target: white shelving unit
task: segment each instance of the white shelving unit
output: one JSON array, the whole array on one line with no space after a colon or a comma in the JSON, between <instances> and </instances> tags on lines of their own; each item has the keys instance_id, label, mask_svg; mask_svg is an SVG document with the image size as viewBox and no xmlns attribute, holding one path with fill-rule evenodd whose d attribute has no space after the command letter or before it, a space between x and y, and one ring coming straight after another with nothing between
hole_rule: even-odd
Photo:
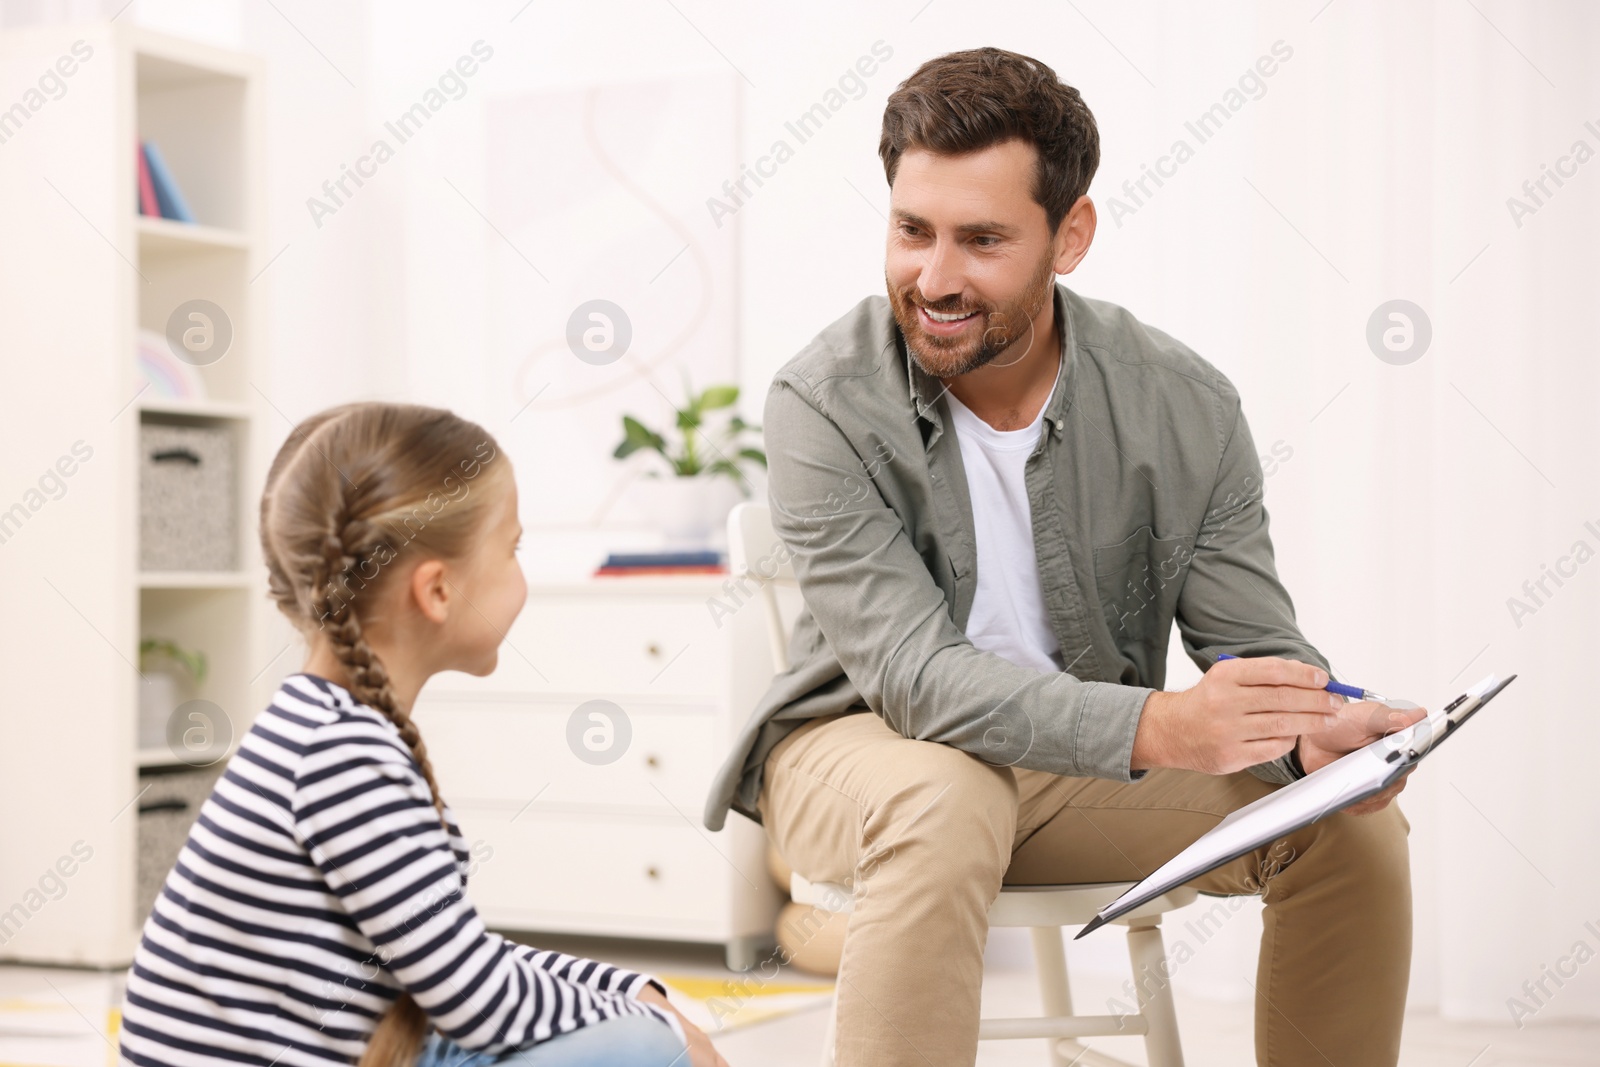
<instances>
[{"instance_id":1,"label":"white shelving unit","mask_svg":"<svg viewBox=\"0 0 1600 1067\"><path fill-rule=\"evenodd\" d=\"M142 637L163 637L206 652L211 670L193 695L226 710L237 742L276 678L259 679L266 658L257 644L265 598L255 541L253 487L260 483L260 407L250 370L261 357L260 315L251 282L263 264L261 64L249 57L116 24L12 30L0 36L0 101L25 101L27 120L0 132L0 339L9 397L0 439L0 560L0 660L10 681L0 707L7 743L0 751L0 857L0 959L114 967L128 963L143 919L134 906L140 769L181 762L169 752L137 749L138 649ZM219 427L231 432L236 447L237 571L139 571L139 447L141 424ZM139 328L162 332L175 307L197 298L223 307L232 325L232 343L221 359L199 369L207 399L186 401L141 394L134 353ZM199 222L192 225L138 215L136 149L140 138L157 143ZM45 72L57 74L66 91L31 98ZM91 858L63 865L76 846Z\"/></svg>"}]
</instances>

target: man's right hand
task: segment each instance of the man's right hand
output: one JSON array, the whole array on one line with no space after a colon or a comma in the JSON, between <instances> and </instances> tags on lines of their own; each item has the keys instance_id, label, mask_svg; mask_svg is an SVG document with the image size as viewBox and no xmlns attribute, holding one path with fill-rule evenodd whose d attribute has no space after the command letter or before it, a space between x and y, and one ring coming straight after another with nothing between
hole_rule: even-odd
<instances>
[{"instance_id":1,"label":"man's right hand","mask_svg":"<svg viewBox=\"0 0 1600 1067\"><path fill-rule=\"evenodd\" d=\"M1210 774L1227 774L1279 758L1293 749L1299 735L1319 733L1337 725L1342 699L1325 691L1328 673L1311 665L1272 656L1221 661L1206 672L1195 686L1181 692L1153 692L1144 705L1134 741L1130 770L1167 767L1195 770Z\"/></svg>"}]
</instances>

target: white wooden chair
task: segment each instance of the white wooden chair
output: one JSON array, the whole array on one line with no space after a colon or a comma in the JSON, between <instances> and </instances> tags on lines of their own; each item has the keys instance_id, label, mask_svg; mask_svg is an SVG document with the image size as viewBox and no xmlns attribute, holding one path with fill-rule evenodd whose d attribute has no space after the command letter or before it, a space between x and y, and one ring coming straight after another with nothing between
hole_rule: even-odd
<instances>
[{"instance_id":1,"label":"white wooden chair","mask_svg":"<svg viewBox=\"0 0 1600 1067\"><path fill-rule=\"evenodd\" d=\"M1176 888L1114 922L1128 928L1128 944L1139 1011L1125 1014L1080 1015L1073 1012L1061 927L1086 925L1105 904L1121 895L1132 883L1004 886L987 915L990 927L1025 927L1030 930L1045 1016L982 1019L979 1040L1051 1038L1050 1067L1129 1067L1125 1062L1084 1047L1077 1039L1094 1036L1143 1036L1149 1067L1182 1067L1183 1059L1160 924L1162 914L1193 902L1199 894L1191 887ZM788 551L774 535L766 504L744 503L735 506L728 519L730 569L735 579L758 586L767 613L769 640L776 672L788 668L787 631L780 612L778 589L783 586L798 587ZM838 913L852 910L851 886L811 882L798 873L791 876L790 894L793 901ZM834 1063L834 1012L830 1007L822 1063L827 1067Z\"/></svg>"}]
</instances>

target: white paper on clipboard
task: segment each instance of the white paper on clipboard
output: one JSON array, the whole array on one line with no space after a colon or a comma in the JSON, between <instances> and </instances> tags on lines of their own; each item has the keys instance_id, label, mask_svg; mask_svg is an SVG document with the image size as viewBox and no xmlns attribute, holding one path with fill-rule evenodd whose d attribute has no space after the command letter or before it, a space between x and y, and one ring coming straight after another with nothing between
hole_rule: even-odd
<instances>
[{"instance_id":1,"label":"white paper on clipboard","mask_svg":"<svg viewBox=\"0 0 1600 1067\"><path fill-rule=\"evenodd\" d=\"M1491 674L1465 693L1418 722L1352 752L1306 776L1232 812L1215 827L1105 907L1076 937L1081 937L1138 906L1229 861L1382 791L1407 771L1517 676L1500 680Z\"/></svg>"}]
</instances>

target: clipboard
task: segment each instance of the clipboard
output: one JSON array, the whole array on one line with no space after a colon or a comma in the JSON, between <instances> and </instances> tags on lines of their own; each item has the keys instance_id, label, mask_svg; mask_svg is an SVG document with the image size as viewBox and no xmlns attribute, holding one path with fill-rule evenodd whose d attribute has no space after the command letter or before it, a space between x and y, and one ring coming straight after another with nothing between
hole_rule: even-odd
<instances>
[{"instance_id":1,"label":"clipboard","mask_svg":"<svg viewBox=\"0 0 1600 1067\"><path fill-rule=\"evenodd\" d=\"M1106 906L1073 939L1080 938L1162 894L1274 840L1308 826L1330 814L1382 792L1419 763L1516 678L1514 674L1502 680L1491 674L1440 709L1414 724L1353 751L1310 774L1232 812L1200 838Z\"/></svg>"}]
</instances>

